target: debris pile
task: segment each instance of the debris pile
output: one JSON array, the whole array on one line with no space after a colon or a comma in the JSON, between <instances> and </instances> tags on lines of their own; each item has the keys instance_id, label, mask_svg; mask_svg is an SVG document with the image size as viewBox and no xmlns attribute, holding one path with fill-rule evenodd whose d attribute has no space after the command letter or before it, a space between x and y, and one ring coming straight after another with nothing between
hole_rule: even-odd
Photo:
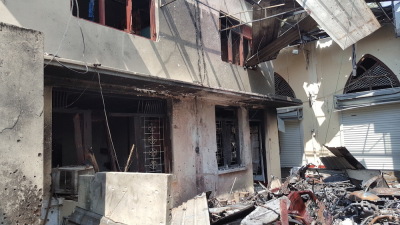
<instances>
[{"instance_id":1,"label":"debris pile","mask_svg":"<svg viewBox=\"0 0 400 225\"><path fill-rule=\"evenodd\" d=\"M237 221L233 224L253 225L274 224L305 224L336 225L359 224L363 225L382 224L389 225L400 224L400 189L391 187L386 181L383 174L372 177L360 184L351 180L345 173L329 174L320 172L317 170L308 170L309 165L306 165L288 177L282 185L278 179L273 180L267 188L260 184L262 188L253 194L241 197L239 202L233 200L231 205L226 205L226 201L219 201L215 198L209 199L209 207L211 224L226 224L230 221Z\"/></svg>"}]
</instances>

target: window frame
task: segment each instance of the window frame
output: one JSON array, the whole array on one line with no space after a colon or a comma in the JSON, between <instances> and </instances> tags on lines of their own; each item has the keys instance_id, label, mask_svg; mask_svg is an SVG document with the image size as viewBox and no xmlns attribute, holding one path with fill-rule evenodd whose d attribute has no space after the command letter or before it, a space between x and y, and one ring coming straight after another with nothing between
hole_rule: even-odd
<instances>
[{"instance_id":1,"label":"window frame","mask_svg":"<svg viewBox=\"0 0 400 225\"><path fill-rule=\"evenodd\" d=\"M220 12L219 23L219 30L221 46L221 60L229 63L241 66L245 66L245 61L251 53L252 39L252 27L245 25L238 25L240 24L240 21L237 19L227 15L226 13ZM239 42L238 49L235 50L232 41L232 35L239 35ZM228 20L233 24L240 26L226 30L223 29L229 28L225 25L223 20ZM236 50L238 53L239 59L234 59L234 51ZM227 38L221 38L226 34ZM247 49L245 45L246 40L247 42ZM247 52L247 55L244 53ZM222 43L226 41L226 43Z\"/></svg>"},{"instance_id":2,"label":"window frame","mask_svg":"<svg viewBox=\"0 0 400 225\"><path fill-rule=\"evenodd\" d=\"M156 0L149 0L149 4L150 4L149 8L150 12L149 11L150 17L150 36L149 38L145 36L139 35L134 33L132 29L133 22L132 17L132 10L133 6L132 1L134 0L124 0L126 1L125 10L125 25L124 29L118 29L118 28L106 25L106 0L98 0L98 16L99 22L92 21L88 19L82 18L81 16L77 17L73 12L72 14L79 19L83 19L88 21L108 27L121 31L134 35L149 39L155 41L156 41L157 37L156 20ZM73 4L71 4L72 8ZM137 0L140 1L142 0Z\"/></svg>"},{"instance_id":3,"label":"window frame","mask_svg":"<svg viewBox=\"0 0 400 225\"><path fill-rule=\"evenodd\" d=\"M216 146L217 148L216 155L218 170L223 170L235 168L242 166L241 147L239 125L239 115L237 107L233 107L215 106L215 113L216 135ZM220 115L217 114L222 112L225 111L224 114L229 112L233 114L231 118ZM231 143L232 140L232 129L234 126L234 148ZM232 157L233 154L235 154L235 162L233 162ZM222 163L218 162L220 161L219 157L222 157ZM231 148L227 147L231 145Z\"/></svg>"}]
</instances>

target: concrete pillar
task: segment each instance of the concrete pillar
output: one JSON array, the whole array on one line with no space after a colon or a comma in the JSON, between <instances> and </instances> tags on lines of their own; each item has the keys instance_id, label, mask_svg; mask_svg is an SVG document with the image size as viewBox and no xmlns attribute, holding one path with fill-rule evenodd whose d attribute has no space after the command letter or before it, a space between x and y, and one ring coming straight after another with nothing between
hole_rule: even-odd
<instances>
[{"instance_id":1,"label":"concrete pillar","mask_svg":"<svg viewBox=\"0 0 400 225\"><path fill-rule=\"evenodd\" d=\"M267 178L270 183L272 176L276 177L281 178L280 158L279 149L279 138L278 134L277 115L276 109L272 108L269 108L264 111L265 124L265 146L266 152Z\"/></svg>"},{"instance_id":2,"label":"concrete pillar","mask_svg":"<svg viewBox=\"0 0 400 225\"><path fill-rule=\"evenodd\" d=\"M44 85L43 66L43 35L39 32L9 25L0 22L0 69L0 157L0 224L39 224L39 217L43 195L43 143L44 139L43 92Z\"/></svg>"},{"instance_id":3,"label":"concrete pillar","mask_svg":"<svg viewBox=\"0 0 400 225\"><path fill-rule=\"evenodd\" d=\"M46 86L44 89L44 108L43 112L44 118L44 133L43 162L44 166L43 171L44 176L43 185L43 189L44 199L48 200L50 196L51 186L51 180L52 158L52 87Z\"/></svg>"}]
</instances>

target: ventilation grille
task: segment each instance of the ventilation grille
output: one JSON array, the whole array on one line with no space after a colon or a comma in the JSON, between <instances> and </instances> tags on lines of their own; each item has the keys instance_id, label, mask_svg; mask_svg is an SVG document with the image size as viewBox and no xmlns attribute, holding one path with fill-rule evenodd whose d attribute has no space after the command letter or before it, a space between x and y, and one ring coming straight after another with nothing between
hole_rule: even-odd
<instances>
[{"instance_id":1,"label":"ventilation grille","mask_svg":"<svg viewBox=\"0 0 400 225\"><path fill-rule=\"evenodd\" d=\"M290 86L279 74L275 73L274 75L275 85L275 94L277 95L286 96L290 97L295 98L295 95L293 90Z\"/></svg>"},{"instance_id":2,"label":"ventilation grille","mask_svg":"<svg viewBox=\"0 0 400 225\"><path fill-rule=\"evenodd\" d=\"M358 65L357 71L365 71L357 76L350 76L346 84L343 92L344 94L365 91L381 89L396 87L400 87L400 83L398 79L390 69L376 59L373 59L377 62L373 66L366 70L362 66L362 64Z\"/></svg>"}]
</instances>

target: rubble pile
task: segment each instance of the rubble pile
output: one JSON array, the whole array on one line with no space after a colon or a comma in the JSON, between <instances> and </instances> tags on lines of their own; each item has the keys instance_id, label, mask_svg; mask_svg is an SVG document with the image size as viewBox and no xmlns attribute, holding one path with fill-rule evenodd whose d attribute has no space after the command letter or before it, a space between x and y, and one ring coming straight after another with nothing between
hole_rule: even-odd
<instances>
[{"instance_id":1,"label":"rubble pile","mask_svg":"<svg viewBox=\"0 0 400 225\"><path fill-rule=\"evenodd\" d=\"M241 197L239 202L233 200L231 205L227 205L221 206L221 202L214 198L209 200L210 214L211 224L236 224L249 225L280 224L341 225L350 225L354 224L369 225L375 224L386 225L400 224L400 189L392 187L386 181L383 175L375 176L363 182L359 183L353 181L344 174L338 174L332 175L319 173L317 170L313 171L308 171L308 166L304 166L296 172L287 178L282 185L278 179L273 180L268 188L264 187L254 193L255 194ZM248 212L244 215L245 208ZM235 223L229 223L229 221L235 221ZM229 218L235 219L237 220L229 220Z\"/></svg>"}]
</instances>

